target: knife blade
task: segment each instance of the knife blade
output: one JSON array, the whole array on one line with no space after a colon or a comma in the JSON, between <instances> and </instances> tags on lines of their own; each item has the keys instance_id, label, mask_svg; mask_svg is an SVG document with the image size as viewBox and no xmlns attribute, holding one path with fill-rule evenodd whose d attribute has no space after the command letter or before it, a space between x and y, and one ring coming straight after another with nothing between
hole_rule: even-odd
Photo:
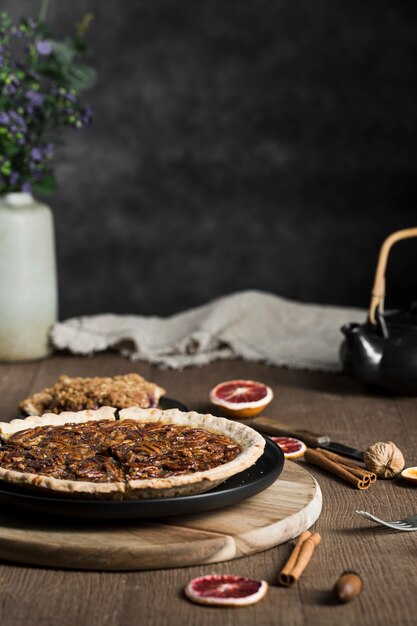
<instances>
[{"instance_id":1,"label":"knife blade","mask_svg":"<svg viewBox=\"0 0 417 626\"><path fill-rule=\"evenodd\" d=\"M259 416L248 420L244 420L245 424L261 432L274 436L288 436L297 438L304 442L309 447L320 447L330 451L353 459L359 461L363 461L363 451L357 449L338 442L332 441L328 435L318 434L306 429L300 429L271 418L263 416Z\"/></svg>"}]
</instances>

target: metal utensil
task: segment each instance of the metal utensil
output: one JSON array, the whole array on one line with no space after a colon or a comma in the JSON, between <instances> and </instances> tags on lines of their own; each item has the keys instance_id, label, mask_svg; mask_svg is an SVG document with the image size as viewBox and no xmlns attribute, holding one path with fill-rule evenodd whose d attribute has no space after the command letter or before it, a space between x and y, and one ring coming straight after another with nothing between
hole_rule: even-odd
<instances>
[{"instance_id":1,"label":"metal utensil","mask_svg":"<svg viewBox=\"0 0 417 626\"><path fill-rule=\"evenodd\" d=\"M341 455L349 457L358 461L363 461L363 451L350 447L338 442L332 441L328 435L319 434L305 429L297 428L291 425L282 423L283 422L264 416L260 416L247 420L245 418L244 423L257 430L273 436L286 436L295 437L303 441L309 447L320 447Z\"/></svg>"},{"instance_id":2,"label":"metal utensil","mask_svg":"<svg viewBox=\"0 0 417 626\"><path fill-rule=\"evenodd\" d=\"M371 521L373 521L382 525L396 530L405 531L417 531L417 514L398 520L392 521L387 520L383 520L365 511L356 510L356 512Z\"/></svg>"}]
</instances>

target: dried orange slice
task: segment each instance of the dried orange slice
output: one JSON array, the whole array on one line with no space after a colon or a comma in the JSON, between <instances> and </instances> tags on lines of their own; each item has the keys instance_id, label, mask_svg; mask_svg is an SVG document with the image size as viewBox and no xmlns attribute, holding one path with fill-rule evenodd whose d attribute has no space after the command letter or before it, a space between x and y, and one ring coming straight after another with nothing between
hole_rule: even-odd
<instances>
[{"instance_id":1,"label":"dried orange slice","mask_svg":"<svg viewBox=\"0 0 417 626\"><path fill-rule=\"evenodd\" d=\"M278 437L272 436L271 438L282 450L286 459L294 459L303 456L307 448L305 444L300 440L295 438L282 436Z\"/></svg>"},{"instance_id":2,"label":"dried orange slice","mask_svg":"<svg viewBox=\"0 0 417 626\"><path fill-rule=\"evenodd\" d=\"M266 581L231 575L209 575L192 579L184 589L185 595L192 601L201 604L223 606L245 606L256 603L264 597L268 589L268 585Z\"/></svg>"},{"instance_id":3,"label":"dried orange slice","mask_svg":"<svg viewBox=\"0 0 417 626\"><path fill-rule=\"evenodd\" d=\"M417 467L408 467L401 472L401 477L410 481L417 485Z\"/></svg>"},{"instance_id":4,"label":"dried orange slice","mask_svg":"<svg viewBox=\"0 0 417 626\"><path fill-rule=\"evenodd\" d=\"M221 408L223 412L234 417L249 417L258 414L266 406L270 403L273 398L273 392L271 388L262 383L250 380L231 380L220 383L210 391L210 399L213 404Z\"/></svg>"}]
</instances>

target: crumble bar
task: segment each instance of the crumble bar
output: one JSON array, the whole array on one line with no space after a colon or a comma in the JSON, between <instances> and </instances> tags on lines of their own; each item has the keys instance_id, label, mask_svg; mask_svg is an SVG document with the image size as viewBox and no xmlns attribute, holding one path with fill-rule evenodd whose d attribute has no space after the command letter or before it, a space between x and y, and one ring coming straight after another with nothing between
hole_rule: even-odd
<instances>
[{"instance_id":1,"label":"crumble bar","mask_svg":"<svg viewBox=\"0 0 417 626\"><path fill-rule=\"evenodd\" d=\"M95 410L102 406L110 406L121 409L133 406L144 408L150 408L157 407L160 397L165 394L165 390L157 385L146 380L136 373L112 377L98 377L88 378L76 377L72 378L66 375L62 375L53 386L44 389L23 400L19 405L19 409L24 413L30 415L41 415L46 412L59 414L64 411L78 411L88 409Z\"/></svg>"}]
</instances>

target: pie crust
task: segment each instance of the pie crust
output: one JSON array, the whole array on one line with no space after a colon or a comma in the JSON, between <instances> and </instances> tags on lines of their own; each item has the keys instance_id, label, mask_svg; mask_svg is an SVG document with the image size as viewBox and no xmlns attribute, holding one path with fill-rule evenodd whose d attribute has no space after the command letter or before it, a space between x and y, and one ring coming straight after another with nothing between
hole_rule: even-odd
<instances>
[{"instance_id":1,"label":"pie crust","mask_svg":"<svg viewBox=\"0 0 417 626\"><path fill-rule=\"evenodd\" d=\"M224 418L216 417L210 414L200 414L196 412L182 412L177 409L165 410L154 409L146 410L134 407L120 411L119 416L120 420L128 419L143 422L155 422L170 423L189 426L228 436L240 445L241 451L236 458L229 462L208 470L166 478L135 480L129 481L129 488L128 497L137 498L173 497L183 495L191 495L207 491L217 486L233 475L241 472L254 464L264 451L265 441L262 435L246 425Z\"/></svg>"},{"instance_id":2,"label":"pie crust","mask_svg":"<svg viewBox=\"0 0 417 626\"><path fill-rule=\"evenodd\" d=\"M227 436L240 446L241 451L233 460L219 465L211 469L170 476L165 478L127 479L123 482L91 482L79 480L67 480L44 475L17 471L0 467L0 480L41 492L46 495L65 496L76 498L103 499L121 500L126 499L159 498L182 496L202 493L215 487L230 477L252 466L263 453L265 442L261 435L248 426L223 418L191 412L182 412L176 409L163 411L158 409L141 409L136 406L121 410L119 416L120 421L131 420L143 423L152 423L156 422L203 429L208 432ZM66 412L59 415L51 414L14 420L9 423L0 423L0 436L4 443L15 433L31 428L48 425L55 426L105 420L116 420L114 407L103 407L94 411Z\"/></svg>"}]
</instances>

